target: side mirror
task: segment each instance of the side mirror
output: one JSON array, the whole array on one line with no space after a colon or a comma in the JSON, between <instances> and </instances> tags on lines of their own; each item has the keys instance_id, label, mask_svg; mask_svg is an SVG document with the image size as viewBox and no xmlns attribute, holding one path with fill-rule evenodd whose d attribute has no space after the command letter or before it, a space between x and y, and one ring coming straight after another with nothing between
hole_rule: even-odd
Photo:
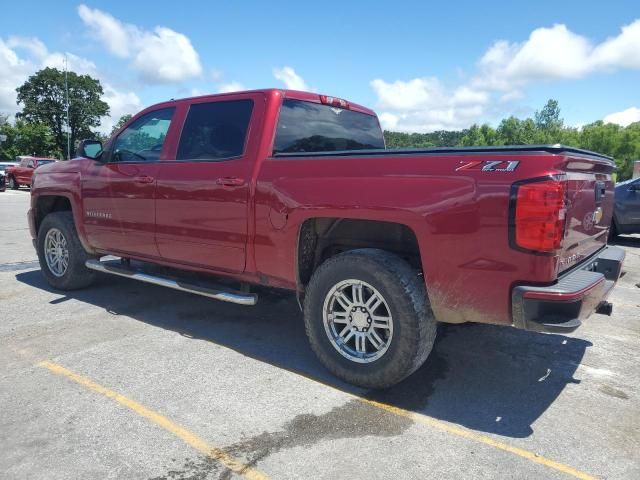
<instances>
[{"instance_id":1,"label":"side mirror","mask_svg":"<svg viewBox=\"0 0 640 480\"><path fill-rule=\"evenodd\" d=\"M80 156L96 160L100 157L102 153L103 147L101 142L97 140L86 139L81 141L80 142L77 151L77 155Z\"/></svg>"}]
</instances>

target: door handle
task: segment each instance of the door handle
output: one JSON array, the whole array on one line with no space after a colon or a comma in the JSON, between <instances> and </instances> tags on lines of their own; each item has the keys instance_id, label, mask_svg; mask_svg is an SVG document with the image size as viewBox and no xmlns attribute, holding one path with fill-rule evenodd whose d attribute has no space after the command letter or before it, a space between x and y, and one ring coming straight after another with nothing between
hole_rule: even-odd
<instances>
[{"instance_id":1,"label":"door handle","mask_svg":"<svg viewBox=\"0 0 640 480\"><path fill-rule=\"evenodd\" d=\"M236 177L224 177L216 179L216 183L219 185L228 186L240 186L244 184L244 179Z\"/></svg>"},{"instance_id":2,"label":"door handle","mask_svg":"<svg viewBox=\"0 0 640 480\"><path fill-rule=\"evenodd\" d=\"M155 178L148 176L139 176L141 177L136 177L135 180L136 183L141 183L145 184L152 183L155 181Z\"/></svg>"}]
</instances>

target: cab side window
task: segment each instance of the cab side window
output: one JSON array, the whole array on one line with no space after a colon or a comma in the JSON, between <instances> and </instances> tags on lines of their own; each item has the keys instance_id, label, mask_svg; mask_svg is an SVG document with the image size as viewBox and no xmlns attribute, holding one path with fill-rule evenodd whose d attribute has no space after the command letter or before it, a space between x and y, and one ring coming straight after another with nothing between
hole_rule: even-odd
<instances>
[{"instance_id":1,"label":"cab side window","mask_svg":"<svg viewBox=\"0 0 640 480\"><path fill-rule=\"evenodd\" d=\"M111 162L150 162L159 160L160 155L170 126L175 108L166 108L148 113L138 118L131 124L116 138L111 146Z\"/></svg>"},{"instance_id":2,"label":"cab side window","mask_svg":"<svg viewBox=\"0 0 640 480\"><path fill-rule=\"evenodd\" d=\"M177 160L222 160L242 156L253 107L253 100L241 100L223 101L195 104L191 105L184 125L177 152Z\"/></svg>"},{"instance_id":3,"label":"cab side window","mask_svg":"<svg viewBox=\"0 0 640 480\"><path fill-rule=\"evenodd\" d=\"M35 168L35 164L34 160L29 160L27 164L27 167L30 168Z\"/></svg>"}]
</instances>

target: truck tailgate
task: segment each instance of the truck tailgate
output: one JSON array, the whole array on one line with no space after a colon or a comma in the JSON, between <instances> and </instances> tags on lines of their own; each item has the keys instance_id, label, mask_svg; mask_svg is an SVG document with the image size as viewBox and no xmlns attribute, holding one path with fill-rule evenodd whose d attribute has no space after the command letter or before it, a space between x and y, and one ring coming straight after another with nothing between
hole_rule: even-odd
<instances>
[{"instance_id":1,"label":"truck tailgate","mask_svg":"<svg viewBox=\"0 0 640 480\"><path fill-rule=\"evenodd\" d=\"M558 272L560 273L574 266L606 245L608 233L613 211L614 197L614 183L611 175L614 163L601 158L581 157L569 157L561 164L561 169L567 177L567 188L565 233L559 254Z\"/></svg>"}]
</instances>

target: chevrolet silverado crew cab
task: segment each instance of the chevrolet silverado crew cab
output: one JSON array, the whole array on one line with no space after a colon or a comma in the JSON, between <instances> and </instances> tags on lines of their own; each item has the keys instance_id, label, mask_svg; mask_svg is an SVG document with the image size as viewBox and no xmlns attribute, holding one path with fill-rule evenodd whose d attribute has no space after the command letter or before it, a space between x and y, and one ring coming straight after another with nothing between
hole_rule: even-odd
<instances>
[{"instance_id":1,"label":"chevrolet silverado crew cab","mask_svg":"<svg viewBox=\"0 0 640 480\"><path fill-rule=\"evenodd\" d=\"M18 163L7 168L5 172L7 186L12 189L17 190L22 185L31 186L32 178L34 171L41 166L55 162L57 159L26 156L20 156L15 159L19 162Z\"/></svg>"},{"instance_id":2,"label":"chevrolet silverado crew cab","mask_svg":"<svg viewBox=\"0 0 640 480\"><path fill-rule=\"evenodd\" d=\"M188 98L154 105L137 114L105 143L82 141L78 158L42 167L34 172L29 223L44 277L57 290L87 287L99 271L250 306L257 302L256 285L295 290L301 305L310 344L322 363L338 377L361 386L379 388L393 385L415 371L427 358L434 344L437 322L480 322L548 332L571 332L594 311L606 312L612 307L605 299L621 273L624 250L606 245L613 207L612 159L598 154L557 145L448 149L386 150L382 131L374 111L341 99L309 93L273 89ZM100 258L110 254L121 260Z\"/></svg>"}]
</instances>

